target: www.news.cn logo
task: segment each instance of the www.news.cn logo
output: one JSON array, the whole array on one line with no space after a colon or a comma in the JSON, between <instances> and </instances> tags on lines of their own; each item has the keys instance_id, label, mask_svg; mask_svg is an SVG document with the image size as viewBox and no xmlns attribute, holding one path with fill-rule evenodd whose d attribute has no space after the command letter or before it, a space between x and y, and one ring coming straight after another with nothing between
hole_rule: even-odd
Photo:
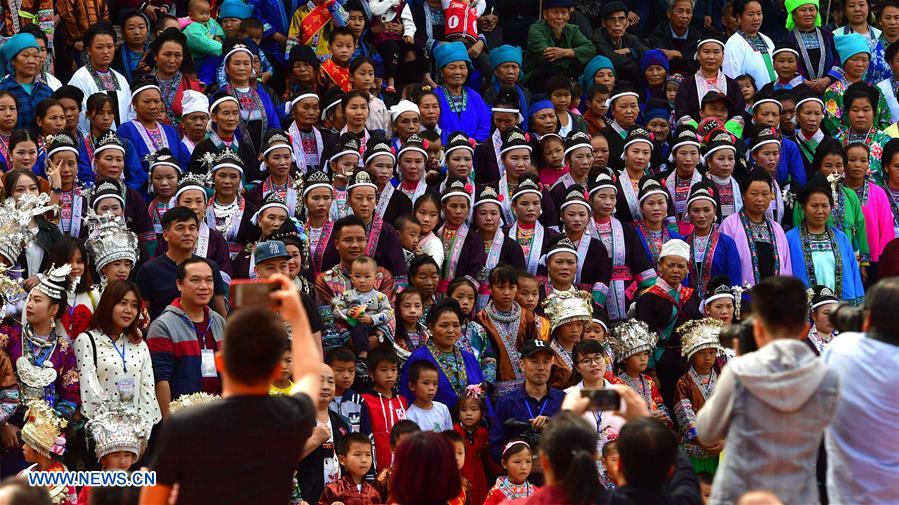
<instances>
[{"instance_id":1,"label":"www.news.cn logo","mask_svg":"<svg viewBox=\"0 0 899 505\"><path fill-rule=\"evenodd\" d=\"M156 484L156 473L152 471L137 471L133 472L117 471L31 471L27 475L29 485L40 487L71 486L81 487L85 486L96 487L139 487L152 486Z\"/></svg>"}]
</instances>

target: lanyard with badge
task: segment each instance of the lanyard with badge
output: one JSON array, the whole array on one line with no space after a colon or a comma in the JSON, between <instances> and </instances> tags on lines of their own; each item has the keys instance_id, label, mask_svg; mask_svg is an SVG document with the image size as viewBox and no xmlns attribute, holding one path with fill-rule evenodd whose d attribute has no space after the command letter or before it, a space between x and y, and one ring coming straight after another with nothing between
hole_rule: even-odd
<instances>
[{"instance_id":1,"label":"lanyard with badge","mask_svg":"<svg viewBox=\"0 0 899 505\"><path fill-rule=\"evenodd\" d=\"M201 331L197 324L195 322L191 321L193 328L198 339L201 350L201 377L206 378L214 378L218 377L214 359L214 349L208 349L206 346L206 337L208 336L211 326L211 320L207 323L205 331Z\"/></svg>"},{"instance_id":2,"label":"lanyard with badge","mask_svg":"<svg viewBox=\"0 0 899 505\"><path fill-rule=\"evenodd\" d=\"M120 379L115 383L121 400L125 402L129 402L133 400L135 389L135 383L133 378L126 376ZM118 342L110 337L110 342L112 343L113 347L122 360L123 372L127 375L127 360L126 337L123 333L118 340L122 342L121 350L116 343Z\"/></svg>"}]
</instances>

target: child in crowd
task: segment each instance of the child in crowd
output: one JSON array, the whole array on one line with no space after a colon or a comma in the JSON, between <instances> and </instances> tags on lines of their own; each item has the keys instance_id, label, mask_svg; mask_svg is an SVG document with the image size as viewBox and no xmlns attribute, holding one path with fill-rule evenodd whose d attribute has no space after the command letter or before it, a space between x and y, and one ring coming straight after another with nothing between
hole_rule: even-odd
<instances>
[{"instance_id":1,"label":"child in crowd","mask_svg":"<svg viewBox=\"0 0 899 505\"><path fill-rule=\"evenodd\" d=\"M678 91L685 78L683 74L674 72L666 78L665 85L665 95L670 107L673 109Z\"/></svg>"},{"instance_id":2,"label":"child in crowd","mask_svg":"<svg viewBox=\"0 0 899 505\"><path fill-rule=\"evenodd\" d=\"M601 483L609 490L613 489L617 486L616 481L618 477L618 466L619 454L617 446L617 439L613 439L606 442L602 447L600 463L598 465L600 468L599 474Z\"/></svg>"},{"instance_id":3,"label":"child in crowd","mask_svg":"<svg viewBox=\"0 0 899 505\"><path fill-rule=\"evenodd\" d=\"M335 395L328 408L343 417L354 433L360 432L366 434L371 433L371 423L368 410L365 406L361 395L352 388L356 377L356 356L350 348L344 346L333 349L326 354L325 361L333 370L335 382Z\"/></svg>"},{"instance_id":4,"label":"child in crowd","mask_svg":"<svg viewBox=\"0 0 899 505\"><path fill-rule=\"evenodd\" d=\"M479 386L469 386L465 394L455 405L456 415L459 420L454 427L455 431L462 437L465 451L465 462L461 470L462 475L471 483L470 503L483 503L487 492L487 468L492 475L501 472L489 453L488 438L488 430L484 423L484 419L487 413L487 406L484 400L484 393Z\"/></svg>"},{"instance_id":5,"label":"child in crowd","mask_svg":"<svg viewBox=\"0 0 899 505\"><path fill-rule=\"evenodd\" d=\"M811 315L812 325L807 338L807 342L814 352L819 355L827 348L834 338L834 330L831 320L831 314L840 303L830 288L821 285L817 285L813 287L814 294L811 301Z\"/></svg>"},{"instance_id":6,"label":"child in crowd","mask_svg":"<svg viewBox=\"0 0 899 505\"><path fill-rule=\"evenodd\" d=\"M703 505L707 505L712 493L712 487L714 478L713 474L706 472L701 472L697 474L699 482L701 496Z\"/></svg>"},{"instance_id":7,"label":"child in crowd","mask_svg":"<svg viewBox=\"0 0 899 505\"><path fill-rule=\"evenodd\" d=\"M439 371L436 365L428 361L420 360L411 364L409 372L409 389L414 396L414 403L406 410L406 417L419 425L423 431L430 431L441 432L452 428L452 422L448 408L444 404L433 400L437 390L439 378Z\"/></svg>"},{"instance_id":8,"label":"child in crowd","mask_svg":"<svg viewBox=\"0 0 899 505\"><path fill-rule=\"evenodd\" d=\"M613 363L615 362L614 353L609 342L608 334L608 326L604 319L602 314L597 314L595 308L592 320L585 323L583 334L583 340L596 340L601 343L606 357L606 375L608 379L614 376Z\"/></svg>"},{"instance_id":9,"label":"child in crowd","mask_svg":"<svg viewBox=\"0 0 899 505\"><path fill-rule=\"evenodd\" d=\"M344 27L336 27L331 32L328 39L330 50L332 56L320 65L318 88L320 95L324 94L327 89L333 86L337 86L345 93L352 89L352 83L349 72L350 59L356 47L356 40L351 30Z\"/></svg>"},{"instance_id":10,"label":"child in crowd","mask_svg":"<svg viewBox=\"0 0 899 505\"><path fill-rule=\"evenodd\" d=\"M257 45L261 45L264 35L264 27L261 21L255 18L251 17L241 21L240 31L241 37L247 38L253 40ZM264 51L258 51L258 57L260 61L261 70L257 78L267 85L271 78L274 70ZM277 95L271 94L272 98Z\"/></svg>"},{"instance_id":11,"label":"child in crowd","mask_svg":"<svg viewBox=\"0 0 899 505\"><path fill-rule=\"evenodd\" d=\"M558 134L553 133L549 133L540 138L539 142L542 162L538 170L540 182L545 186L550 187L555 184L558 180L568 172L565 164L564 151L564 142Z\"/></svg>"},{"instance_id":12,"label":"child in crowd","mask_svg":"<svg viewBox=\"0 0 899 505\"><path fill-rule=\"evenodd\" d=\"M536 311L539 304L539 284L537 278L528 272L519 272L517 285L518 287L515 300L522 308L532 312ZM544 341L549 341L550 335L550 322L546 317L535 314L535 321L537 338Z\"/></svg>"},{"instance_id":13,"label":"child in crowd","mask_svg":"<svg viewBox=\"0 0 899 505\"><path fill-rule=\"evenodd\" d=\"M391 346L382 345L372 349L368 356L368 368L373 382L372 393L362 395L372 426L371 432L374 439L376 454L376 468L381 469L389 467L392 459L391 429L398 421L405 420L408 404L404 397L394 395L394 389L398 376L399 359Z\"/></svg>"},{"instance_id":14,"label":"child in crowd","mask_svg":"<svg viewBox=\"0 0 899 505\"><path fill-rule=\"evenodd\" d=\"M224 36L224 31L217 21L210 16L211 7L209 0L191 0L188 4L188 17L180 19L192 57L198 70L202 69L210 62L215 65L222 53L222 40Z\"/></svg>"},{"instance_id":15,"label":"child in crowd","mask_svg":"<svg viewBox=\"0 0 899 505\"><path fill-rule=\"evenodd\" d=\"M461 335L456 344L460 348L472 353L478 360L485 379L490 384L495 384L496 368L496 358L485 329L478 323L471 320L475 314L476 286L473 280L467 277L461 277L453 280L448 287L447 296L456 300L459 304L464 316Z\"/></svg>"},{"instance_id":16,"label":"child in crowd","mask_svg":"<svg viewBox=\"0 0 899 505\"><path fill-rule=\"evenodd\" d=\"M364 255L353 260L350 270L350 279L353 287L331 300L334 315L348 324L350 328L351 343L360 361L366 359L371 343L376 340L381 341L387 336L393 333L390 327L394 314L387 295L376 290L374 286L377 274L378 263L369 256Z\"/></svg>"},{"instance_id":17,"label":"child in crowd","mask_svg":"<svg viewBox=\"0 0 899 505\"><path fill-rule=\"evenodd\" d=\"M292 354L290 350L286 350L283 355L282 360L282 369L277 379L272 382L269 392L274 395L289 395L293 386L293 383L291 379L292 361Z\"/></svg>"},{"instance_id":18,"label":"child in crowd","mask_svg":"<svg viewBox=\"0 0 899 505\"><path fill-rule=\"evenodd\" d=\"M60 460L66 449L66 441L63 434L68 422L59 416L44 400L34 400L29 403L25 417L26 422L20 433L21 439L21 445L25 461L32 464L20 472L19 476L25 478L32 472L68 472L67 468ZM76 487L64 484L57 484L46 487L54 503L75 504L77 499Z\"/></svg>"},{"instance_id":19,"label":"child in crowd","mask_svg":"<svg viewBox=\"0 0 899 505\"><path fill-rule=\"evenodd\" d=\"M381 98L372 95L372 90L374 86L375 72L375 62L370 58L362 56L352 60L349 67L349 72L353 89L358 91L368 98L369 116L365 125L368 130L382 130L387 138L392 138L392 124L390 114L384 102Z\"/></svg>"},{"instance_id":20,"label":"child in crowd","mask_svg":"<svg viewBox=\"0 0 899 505\"><path fill-rule=\"evenodd\" d=\"M410 265L411 261L417 254L421 254L419 247L419 243L421 232L421 225L415 217L411 215L402 215L395 220L394 225L399 235L407 267Z\"/></svg>"},{"instance_id":21,"label":"child in crowd","mask_svg":"<svg viewBox=\"0 0 899 505\"><path fill-rule=\"evenodd\" d=\"M608 110L606 102L610 97L610 90L601 84L590 88L587 95L587 109L583 117L588 129L588 133L592 136L597 134L606 127L605 115Z\"/></svg>"},{"instance_id":22,"label":"child in crowd","mask_svg":"<svg viewBox=\"0 0 899 505\"><path fill-rule=\"evenodd\" d=\"M338 480L328 483L318 501L318 505L330 505L334 503L340 503L358 505L373 505L381 502L380 495L375 487L366 481L365 477L372 467L373 459L371 441L364 433L350 433L343 438L338 448L338 460L344 471L342 477Z\"/></svg>"},{"instance_id":23,"label":"child in crowd","mask_svg":"<svg viewBox=\"0 0 899 505\"><path fill-rule=\"evenodd\" d=\"M573 94L572 81L563 75L557 75L550 78L547 83L547 93L558 118L560 127L557 133L564 138L567 138L568 134L574 131L578 131L587 132L587 126L583 118L570 112L571 104Z\"/></svg>"},{"instance_id":24,"label":"child in crowd","mask_svg":"<svg viewBox=\"0 0 899 505\"><path fill-rule=\"evenodd\" d=\"M735 139L726 130L718 130L711 134L709 142L705 143L702 150L703 158L708 170L707 175L715 186L720 207L721 220L738 211L742 206L742 195L738 184L733 175L736 164L736 154Z\"/></svg>"},{"instance_id":25,"label":"child in crowd","mask_svg":"<svg viewBox=\"0 0 899 505\"><path fill-rule=\"evenodd\" d=\"M389 446L391 453L391 462L392 460L392 451L396 449L397 445L407 436L421 431L420 427L413 421L409 420L401 420L396 423L390 431ZM392 475L393 466L389 466L380 470L375 482L375 484L381 496L382 503L394 503L393 497L390 493L390 483Z\"/></svg>"},{"instance_id":26,"label":"child in crowd","mask_svg":"<svg viewBox=\"0 0 899 505\"><path fill-rule=\"evenodd\" d=\"M412 287L399 292L396 296L397 314L397 325L394 348L403 363L413 351L426 343L428 333L426 326L422 323L423 307L421 294L416 288Z\"/></svg>"},{"instance_id":27,"label":"child in crowd","mask_svg":"<svg viewBox=\"0 0 899 505\"><path fill-rule=\"evenodd\" d=\"M661 420L669 426L674 426L655 381L645 373L649 360L651 350L655 348L659 336L650 330L646 323L635 319L630 319L615 328L611 344L618 363L619 373L612 379L612 383L627 385L641 395L653 416Z\"/></svg>"},{"instance_id":28,"label":"child in crowd","mask_svg":"<svg viewBox=\"0 0 899 505\"><path fill-rule=\"evenodd\" d=\"M498 477L494 486L488 492L483 505L497 505L504 502L528 498L539 489L528 481L532 468L532 451L527 442L520 440L514 440L506 444L502 452L502 467L508 472L506 476Z\"/></svg>"},{"instance_id":29,"label":"child in crowd","mask_svg":"<svg viewBox=\"0 0 899 505\"><path fill-rule=\"evenodd\" d=\"M739 86L746 105L746 111L751 114L753 107L755 95L758 90L754 78L747 74L737 76L736 81Z\"/></svg>"},{"instance_id":30,"label":"child in crowd","mask_svg":"<svg viewBox=\"0 0 899 505\"><path fill-rule=\"evenodd\" d=\"M466 458L466 448L465 443L461 435L452 429L441 433L452 445L457 466L460 472L464 466ZM466 477L462 474L461 479L462 486L459 495L449 501L449 505L466 505L472 503L471 498L472 486Z\"/></svg>"},{"instance_id":31,"label":"child in crowd","mask_svg":"<svg viewBox=\"0 0 899 505\"><path fill-rule=\"evenodd\" d=\"M425 323L427 314L431 307L436 301L436 294L440 280L439 276L440 269L438 264L432 256L425 254L416 257L411 261L409 271L409 284L416 289L420 295L422 306L422 314L420 318L420 322Z\"/></svg>"},{"instance_id":32,"label":"child in crowd","mask_svg":"<svg viewBox=\"0 0 899 505\"><path fill-rule=\"evenodd\" d=\"M402 0L372 0L369 5L371 12L371 27L389 23L398 23L402 25L402 34L391 32L385 29L376 34L372 30L375 48L384 60L388 92L395 92L395 79L400 56L405 57L407 52L414 50L414 38L416 31L416 26L414 22L410 5Z\"/></svg>"},{"instance_id":33,"label":"child in crowd","mask_svg":"<svg viewBox=\"0 0 899 505\"><path fill-rule=\"evenodd\" d=\"M445 253L442 240L439 239L434 232L439 222L441 209L439 197L430 192L426 192L414 201L414 214L421 226L419 246L424 255L430 256L437 265L443 264ZM410 262L409 277L411 283L412 275L412 265ZM430 306L430 301L423 297L423 301L427 301Z\"/></svg>"},{"instance_id":34,"label":"child in crowd","mask_svg":"<svg viewBox=\"0 0 899 505\"><path fill-rule=\"evenodd\" d=\"M680 327L682 355L689 361L690 367L687 373L678 379L674 399L675 403L674 408L679 427L680 449L689 457L696 472L714 473L718 465L719 454L724 445L720 441L707 446L697 439L695 421L697 413L712 395L718 376L714 368L720 350L719 333L724 324L715 319L707 318L700 320L693 320Z\"/></svg>"}]
</instances>

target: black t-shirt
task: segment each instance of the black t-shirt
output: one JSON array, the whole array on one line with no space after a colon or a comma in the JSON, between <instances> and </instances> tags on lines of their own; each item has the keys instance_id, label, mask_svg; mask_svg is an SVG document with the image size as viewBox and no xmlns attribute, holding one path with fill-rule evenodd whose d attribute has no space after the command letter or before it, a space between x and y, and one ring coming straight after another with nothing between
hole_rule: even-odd
<instances>
[{"instance_id":1,"label":"black t-shirt","mask_svg":"<svg viewBox=\"0 0 899 505\"><path fill-rule=\"evenodd\" d=\"M137 273L136 283L141 292L141 297L149 303L148 311L151 319L156 319L168 305L180 295L176 282L177 278L177 264L165 254L146 262ZM204 258L212 268L214 281L214 295L225 295L226 287L217 264L212 260Z\"/></svg>"},{"instance_id":2,"label":"black t-shirt","mask_svg":"<svg viewBox=\"0 0 899 505\"><path fill-rule=\"evenodd\" d=\"M294 396L237 396L176 413L163 423L152 468L157 472L157 483L168 486L179 483L178 503L221 505L283 505L289 502L292 490L293 474L300 460L303 448L315 425L315 408L310 398L303 394Z\"/></svg>"}]
</instances>

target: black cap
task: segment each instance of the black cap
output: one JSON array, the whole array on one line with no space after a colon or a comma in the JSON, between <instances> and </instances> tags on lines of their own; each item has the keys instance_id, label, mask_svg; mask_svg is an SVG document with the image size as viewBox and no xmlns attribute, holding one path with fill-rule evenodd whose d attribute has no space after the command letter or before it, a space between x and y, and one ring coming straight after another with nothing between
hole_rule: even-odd
<instances>
[{"instance_id":1,"label":"black cap","mask_svg":"<svg viewBox=\"0 0 899 505\"><path fill-rule=\"evenodd\" d=\"M76 86L68 85L64 85L54 91L52 97L58 100L64 98L68 98L77 102L80 110L84 97L84 92Z\"/></svg>"},{"instance_id":2,"label":"black cap","mask_svg":"<svg viewBox=\"0 0 899 505\"><path fill-rule=\"evenodd\" d=\"M723 94L716 90L711 90L706 93L701 102L701 107L703 107L707 104L717 101L724 101L729 108L732 103L731 99L727 95Z\"/></svg>"},{"instance_id":3,"label":"black cap","mask_svg":"<svg viewBox=\"0 0 899 505\"><path fill-rule=\"evenodd\" d=\"M605 3L600 9L600 15L603 20L610 16L613 13L621 11L628 12L628 9L626 5L620 1L616 1Z\"/></svg>"},{"instance_id":4,"label":"black cap","mask_svg":"<svg viewBox=\"0 0 899 505\"><path fill-rule=\"evenodd\" d=\"M531 357L540 352L545 352L551 355L553 354L548 344L542 340L536 339L532 339L524 342L521 352L521 358L526 358Z\"/></svg>"}]
</instances>

